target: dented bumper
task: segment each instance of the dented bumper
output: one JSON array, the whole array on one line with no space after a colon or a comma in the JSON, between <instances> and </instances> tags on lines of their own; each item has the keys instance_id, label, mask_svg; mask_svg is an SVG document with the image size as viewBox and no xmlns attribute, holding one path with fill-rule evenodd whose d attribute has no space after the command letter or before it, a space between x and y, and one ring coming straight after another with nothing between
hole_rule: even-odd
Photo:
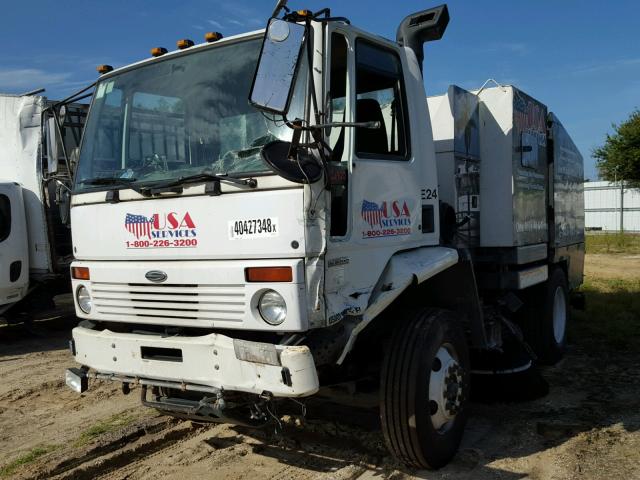
<instances>
[{"instance_id":1,"label":"dented bumper","mask_svg":"<svg viewBox=\"0 0 640 480\"><path fill-rule=\"evenodd\" d=\"M78 363L93 370L98 378L110 378L124 382L133 381L148 385L173 386L196 391L236 391L257 394L269 393L275 397L304 397L316 393L319 385L315 364L309 348L305 346L285 346L239 340L218 334L211 334L195 337L164 337L157 335L118 333L107 330L100 331L80 326L73 329L73 354Z\"/></svg>"}]
</instances>

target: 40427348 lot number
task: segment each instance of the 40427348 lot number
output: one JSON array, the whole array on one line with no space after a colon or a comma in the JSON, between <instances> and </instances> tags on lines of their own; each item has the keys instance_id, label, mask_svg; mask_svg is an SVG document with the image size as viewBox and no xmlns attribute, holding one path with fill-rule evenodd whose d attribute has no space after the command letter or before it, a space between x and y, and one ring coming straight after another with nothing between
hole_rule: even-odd
<instances>
[{"instance_id":1,"label":"40427348 lot number","mask_svg":"<svg viewBox=\"0 0 640 480\"><path fill-rule=\"evenodd\" d=\"M265 217L261 218L241 219L229 221L228 226L230 239L248 239L270 237L276 237L279 233L278 217Z\"/></svg>"}]
</instances>

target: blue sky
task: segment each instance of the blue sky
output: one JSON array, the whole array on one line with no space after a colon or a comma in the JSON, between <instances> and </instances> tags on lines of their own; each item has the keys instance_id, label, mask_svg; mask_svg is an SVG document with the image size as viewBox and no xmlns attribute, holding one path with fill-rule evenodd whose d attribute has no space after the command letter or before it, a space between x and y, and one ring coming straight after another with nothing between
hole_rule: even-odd
<instances>
[{"instance_id":1,"label":"blue sky","mask_svg":"<svg viewBox=\"0 0 640 480\"><path fill-rule=\"evenodd\" d=\"M427 45L425 56L425 82L428 94L442 93L451 82L467 88L478 87L488 78L516 85L551 108L564 123L585 157L585 176L593 179L597 176L590 154L592 148L602 142L612 123L624 120L633 109L640 106L640 3L632 0L604 2L595 0L479 1L450 0L451 21L443 40ZM256 0L108 0L31 0L5 3L0 21L0 92L18 93L44 86L50 98L59 98L96 79L95 65L104 63L121 66L147 57L150 47L159 46L174 49L176 40L187 37L199 43L205 32L215 30L227 35L262 28L276 1ZM356 26L394 39L397 25L405 15L441 2L408 0L380 2L357 0L339 2L334 0L290 0L291 7L317 9L329 6L335 15L348 16Z\"/></svg>"}]
</instances>

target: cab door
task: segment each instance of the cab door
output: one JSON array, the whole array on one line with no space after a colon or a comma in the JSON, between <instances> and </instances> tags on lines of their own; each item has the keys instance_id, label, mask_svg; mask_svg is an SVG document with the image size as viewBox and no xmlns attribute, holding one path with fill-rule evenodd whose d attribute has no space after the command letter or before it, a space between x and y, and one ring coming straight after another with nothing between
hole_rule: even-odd
<instances>
[{"instance_id":1,"label":"cab door","mask_svg":"<svg viewBox=\"0 0 640 480\"><path fill-rule=\"evenodd\" d=\"M328 70L327 105L332 105L332 121L342 121L336 114L337 101L334 94L338 81L333 78L340 65L331 58L341 57L340 44L346 43L346 69L344 98L340 100L344 105L344 121L369 123L368 127L345 128L330 134L327 141L333 149L333 177L337 167L346 185L338 195L333 184L331 194L330 234L327 248L325 286L329 323L337 322L345 315L357 315L363 313L373 290L390 258L399 251L438 243L437 226L437 176L435 170L435 157L422 78L416 62L408 63L405 51L396 44L351 28L330 31ZM427 192L431 193L429 200L424 199Z\"/></svg>"},{"instance_id":2,"label":"cab door","mask_svg":"<svg viewBox=\"0 0 640 480\"><path fill-rule=\"evenodd\" d=\"M0 312L2 307L17 302L26 294L29 276L28 245L26 222L22 189L17 183L0 183Z\"/></svg>"}]
</instances>

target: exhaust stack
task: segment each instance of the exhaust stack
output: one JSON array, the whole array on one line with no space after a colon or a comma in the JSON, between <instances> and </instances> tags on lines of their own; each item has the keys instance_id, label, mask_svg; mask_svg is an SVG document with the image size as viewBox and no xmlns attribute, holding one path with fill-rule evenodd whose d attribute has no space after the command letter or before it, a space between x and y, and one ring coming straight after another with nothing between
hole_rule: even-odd
<instances>
[{"instance_id":1,"label":"exhaust stack","mask_svg":"<svg viewBox=\"0 0 640 480\"><path fill-rule=\"evenodd\" d=\"M396 40L400 45L408 47L412 49L417 57L421 72L424 58L423 48L423 44L430 41L440 40L444 34L450 19L447 6L448 5L444 4L439 6L409 15L403 20L398 28Z\"/></svg>"}]
</instances>

